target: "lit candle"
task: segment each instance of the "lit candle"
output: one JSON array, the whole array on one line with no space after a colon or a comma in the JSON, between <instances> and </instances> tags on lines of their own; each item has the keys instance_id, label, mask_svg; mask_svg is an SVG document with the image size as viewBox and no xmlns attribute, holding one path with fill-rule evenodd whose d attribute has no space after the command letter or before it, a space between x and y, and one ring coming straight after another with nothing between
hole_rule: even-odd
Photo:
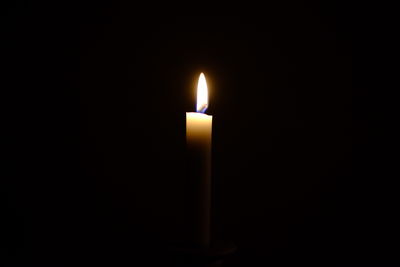
<instances>
[{"instance_id":1,"label":"lit candle","mask_svg":"<svg viewBox=\"0 0 400 267\"><path fill-rule=\"evenodd\" d=\"M186 122L187 158L187 167L189 183L192 187L189 192L193 194L190 200L193 204L191 212L193 216L191 222L193 227L191 233L190 241L196 245L204 247L209 246L210 240L210 220L211 198L211 154L212 116L205 114L208 104L208 91L205 77L202 72L199 78L197 90L197 112L186 112Z\"/></svg>"}]
</instances>

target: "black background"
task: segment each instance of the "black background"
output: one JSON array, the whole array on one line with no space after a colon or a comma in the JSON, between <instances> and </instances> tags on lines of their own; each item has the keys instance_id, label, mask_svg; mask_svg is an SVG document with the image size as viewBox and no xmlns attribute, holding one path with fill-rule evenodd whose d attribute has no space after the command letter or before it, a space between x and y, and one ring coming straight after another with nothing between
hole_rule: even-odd
<instances>
[{"instance_id":1,"label":"black background","mask_svg":"<svg viewBox=\"0 0 400 267\"><path fill-rule=\"evenodd\" d=\"M199 73L205 72L210 90L210 104L207 113L213 115L213 170L214 186L213 233L215 238L234 241L240 250L227 262L227 266L310 264L336 266L395 263L398 239L397 202L384 141L380 136L382 128L377 111L383 106L373 89L377 86L372 67L374 60L373 48L376 35L374 8L323 1L286 1L255 6L231 3L221 7L206 2L181 5L169 3L143 6L125 1L72 4L42 4L21 1L8 4L2 10L3 95L4 171L1 188L2 205L1 262L5 264L115 264L125 262L139 266L167 263L165 249L171 242L180 241L184 232L185 112L195 110L195 87Z\"/></svg>"}]
</instances>

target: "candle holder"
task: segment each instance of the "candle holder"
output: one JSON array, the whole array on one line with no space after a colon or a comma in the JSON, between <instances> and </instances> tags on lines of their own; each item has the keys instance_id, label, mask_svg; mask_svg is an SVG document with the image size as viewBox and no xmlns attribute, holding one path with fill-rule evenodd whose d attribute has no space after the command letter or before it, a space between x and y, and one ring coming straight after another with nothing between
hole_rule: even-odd
<instances>
[{"instance_id":1,"label":"candle holder","mask_svg":"<svg viewBox=\"0 0 400 267\"><path fill-rule=\"evenodd\" d=\"M177 244L170 247L170 253L174 266L185 267L214 267L221 266L224 259L233 254L238 249L233 243L227 242L218 241L213 243L208 247L198 247L190 245L181 244Z\"/></svg>"}]
</instances>

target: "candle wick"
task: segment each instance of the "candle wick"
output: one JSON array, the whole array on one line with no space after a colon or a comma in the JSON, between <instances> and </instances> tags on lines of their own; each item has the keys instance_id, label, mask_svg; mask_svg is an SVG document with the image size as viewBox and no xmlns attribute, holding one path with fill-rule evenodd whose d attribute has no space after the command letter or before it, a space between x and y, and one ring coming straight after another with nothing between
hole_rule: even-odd
<instances>
[{"instance_id":1,"label":"candle wick","mask_svg":"<svg viewBox=\"0 0 400 267\"><path fill-rule=\"evenodd\" d=\"M208 105L206 104L204 104L201 106L200 107L198 110L198 112L202 113L206 113L205 112L208 107Z\"/></svg>"}]
</instances>

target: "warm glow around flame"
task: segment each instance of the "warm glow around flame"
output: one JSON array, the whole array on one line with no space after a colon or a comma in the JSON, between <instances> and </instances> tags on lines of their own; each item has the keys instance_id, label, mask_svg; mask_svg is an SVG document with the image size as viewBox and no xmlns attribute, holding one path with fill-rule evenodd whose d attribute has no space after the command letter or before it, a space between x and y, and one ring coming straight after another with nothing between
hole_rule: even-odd
<instances>
[{"instance_id":1,"label":"warm glow around flame","mask_svg":"<svg viewBox=\"0 0 400 267\"><path fill-rule=\"evenodd\" d=\"M208 90L206 81L205 77L203 73L201 73L198 81L197 94L197 112L199 112L204 113L206 110L208 106Z\"/></svg>"}]
</instances>

